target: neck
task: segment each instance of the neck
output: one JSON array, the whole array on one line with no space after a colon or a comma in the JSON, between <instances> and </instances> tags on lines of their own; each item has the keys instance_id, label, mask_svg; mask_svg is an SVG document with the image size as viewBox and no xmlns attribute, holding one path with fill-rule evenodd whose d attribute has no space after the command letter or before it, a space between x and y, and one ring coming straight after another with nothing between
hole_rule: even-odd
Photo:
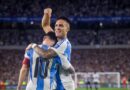
<instances>
[{"instance_id":1,"label":"neck","mask_svg":"<svg viewBox=\"0 0 130 90\"><path fill-rule=\"evenodd\" d=\"M66 37L65 35L65 37L57 38L58 41L62 40L68 37Z\"/></svg>"}]
</instances>

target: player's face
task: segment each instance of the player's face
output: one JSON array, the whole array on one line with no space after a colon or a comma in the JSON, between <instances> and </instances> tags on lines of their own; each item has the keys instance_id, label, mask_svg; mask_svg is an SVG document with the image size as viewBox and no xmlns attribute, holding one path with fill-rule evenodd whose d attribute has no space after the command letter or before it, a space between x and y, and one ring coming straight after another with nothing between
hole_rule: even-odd
<instances>
[{"instance_id":1,"label":"player's face","mask_svg":"<svg viewBox=\"0 0 130 90\"><path fill-rule=\"evenodd\" d=\"M67 36L68 28L68 23L65 21L61 19L59 20L57 20L55 26L55 33L57 38L65 38L63 37Z\"/></svg>"}]
</instances>

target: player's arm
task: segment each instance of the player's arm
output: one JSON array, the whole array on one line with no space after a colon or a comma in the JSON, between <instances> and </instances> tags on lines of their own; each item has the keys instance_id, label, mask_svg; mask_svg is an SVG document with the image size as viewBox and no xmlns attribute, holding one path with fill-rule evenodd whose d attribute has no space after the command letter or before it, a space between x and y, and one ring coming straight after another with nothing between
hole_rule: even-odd
<instances>
[{"instance_id":1,"label":"player's arm","mask_svg":"<svg viewBox=\"0 0 130 90\"><path fill-rule=\"evenodd\" d=\"M44 15L42 19L42 23L41 24L43 29L45 33L47 33L51 31L53 31L53 29L51 27L50 22L52 10L51 8L48 8L44 9Z\"/></svg>"},{"instance_id":2,"label":"player's arm","mask_svg":"<svg viewBox=\"0 0 130 90\"><path fill-rule=\"evenodd\" d=\"M37 45L38 46L36 46L33 48L35 52L41 56L42 57L48 59L52 58L58 55L57 54L54 50L51 49L45 50L41 48Z\"/></svg>"},{"instance_id":3,"label":"player's arm","mask_svg":"<svg viewBox=\"0 0 130 90\"><path fill-rule=\"evenodd\" d=\"M27 50L28 50L32 48L33 48L34 51L39 55L44 58L49 59L56 56L60 54L64 54L64 51L67 44L63 44L63 43L58 47L60 48L55 48L51 47L50 49L46 50L42 48L40 48L37 44L33 43L31 44L29 44L26 49Z\"/></svg>"},{"instance_id":4,"label":"player's arm","mask_svg":"<svg viewBox=\"0 0 130 90\"><path fill-rule=\"evenodd\" d=\"M24 61L23 59L21 70L20 71L18 83L17 90L21 90L22 83L25 79L26 75L27 75L30 64L30 59L29 61L30 56L29 55L29 51L26 51L24 57Z\"/></svg>"},{"instance_id":5,"label":"player's arm","mask_svg":"<svg viewBox=\"0 0 130 90\"><path fill-rule=\"evenodd\" d=\"M26 50L30 50L29 49L33 48L34 51L40 56L44 58L49 59L58 55L57 54L53 49L44 50L46 49L41 48L36 44L29 44L26 49Z\"/></svg>"},{"instance_id":6,"label":"player's arm","mask_svg":"<svg viewBox=\"0 0 130 90\"><path fill-rule=\"evenodd\" d=\"M74 67L70 64L69 68L66 69L66 72L67 70L70 74L74 74L75 72L75 71Z\"/></svg>"},{"instance_id":7,"label":"player's arm","mask_svg":"<svg viewBox=\"0 0 130 90\"><path fill-rule=\"evenodd\" d=\"M75 73L75 70L71 63L70 63L68 59L67 61L67 57L62 54L59 53L58 55L61 59L60 63L61 61L61 65L68 73L73 74Z\"/></svg>"},{"instance_id":8,"label":"player's arm","mask_svg":"<svg viewBox=\"0 0 130 90\"><path fill-rule=\"evenodd\" d=\"M21 70L20 69L19 79L18 83L17 90L23 90L21 89L22 83L25 79L26 75L28 71L28 66L24 64L23 63Z\"/></svg>"}]
</instances>

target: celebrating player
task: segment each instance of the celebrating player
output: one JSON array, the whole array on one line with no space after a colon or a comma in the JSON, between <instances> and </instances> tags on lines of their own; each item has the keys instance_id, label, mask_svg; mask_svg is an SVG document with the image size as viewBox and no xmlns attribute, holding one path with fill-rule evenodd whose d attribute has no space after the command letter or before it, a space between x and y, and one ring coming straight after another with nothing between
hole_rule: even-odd
<instances>
[{"instance_id":1,"label":"celebrating player","mask_svg":"<svg viewBox=\"0 0 130 90\"><path fill-rule=\"evenodd\" d=\"M24 80L26 75L28 71L29 68L29 77L30 77L27 85L26 90L52 90L52 84L54 79L55 73L56 75L58 65L61 65L64 69L68 71L73 72L74 70L70 63L66 61L69 61L64 59L68 59L66 57L62 56L63 59L62 62L58 56L50 59L46 59L39 56L33 49L28 49L30 50L26 51L25 56L24 58L22 67L20 73L18 85L17 90L21 90L21 86L23 81ZM40 47L46 49L46 51L49 47L47 46L52 46L56 43L57 39L54 33L52 32L48 32L44 37L42 45L40 45Z\"/></svg>"},{"instance_id":2,"label":"celebrating player","mask_svg":"<svg viewBox=\"0 0 130 90\"><path fill-rule=\"evenodd\" d=\"M70 22L67 18L63 17L59 17L56 21L55 27L55 31L54 29L57 38L58 40L57 44L53 47L47 50L41 49L38 45L34 44L33 47L34 45L34 50L41 56L47 58L51 58L57 56L59 56L62 61L62 59L61 55L64 55L70 62L71 52L71 45L68 39L67 38L67 34L70 29ZM59 66L58 71L56 75L56 81L57 85L56 90L73 90L75 89L74 84L74 82L70 74L67 74L65 70L61 67L60 68ZM46 33L51 32L49 31L53 31L53 30L50 25L50 21L52 10L51 8L48 8L44 10L44 15L42 21L42 25L43 29L45 32Z\"/></svg>"}]
</instances>

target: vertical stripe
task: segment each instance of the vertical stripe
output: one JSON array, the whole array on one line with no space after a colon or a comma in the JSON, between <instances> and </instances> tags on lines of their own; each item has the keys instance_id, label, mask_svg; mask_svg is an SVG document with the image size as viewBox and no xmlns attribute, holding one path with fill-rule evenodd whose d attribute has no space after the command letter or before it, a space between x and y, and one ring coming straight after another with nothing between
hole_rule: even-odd
<instances>
[{"instance_id":1,"label":"vertical stripe","mask_svg":"<svg viewBox=\"0 0 130 90\"><path fill-rule=\"evenodd\" d=\"M43 89L44 87L44 79L39 75L38 74L37 81L37 86L36 90L45 90Z\"/></svg>"},{"instance_id":2,"label":"vertical stripe","mask_svg":"<svg viewBox=\"0 0 130 90\"><path fill-rule=\"evenodd\" d=\"M33 73L32 70L33 58L33 50L31 48L28 53L28 54L30 58L30 77L32 81L32 76L33 78L32 73Z\"/></svg>"},{"instance_id":3,"label":"vertical stripe","mask_svg":"<svg viewBox=\"0 0 130 90\"><path fill-rule=\"evenodd\" d=\"M58 57L54 57L52 61L51 59L51 63L50 74L50 87L52 90L52 86L54 79L55 76L57 71L57 61L55 61L59 58Z\"/></svg>"},{"instance_id":4,"label":"vertical stripe","mask_svg":"<svg viewBox=\"0 0 130 90\"><path fill-rule=\"evenodd\" d=\"M36 52L33 52L33 56L32 61L33 59L32 68L32 77L33 77L32 81L35 86L37 86L37 77L34 77L35 69L36 65L36 61L39 56Z\"/></svg>"},{"instance_id":5,"label":"vertical stripe","mask_svg":"<svg viewBox=\"0 0 130 90\"><path fill-rule=\"evenodd\" d=\"M64 52L64 53L67 57L67 58L70 62L71 56L71 43L70 45L69 41L67 41L67 46Z\"/></svg>"},{"instance_id":6,"label":"vertical stripe","mask_svg":"<svg viewBox=\"0 0 130 90\"><path fill-rule=\"evenodd\" d=\"M42 72L44 73L45 69L45 64L41 62L40 61L39 59L39 63L38 66L39 64L38 73L37 82L37 86L36 90L44 90L44 77L41 76ZM41 71L41 69L42 69L42 70Z\"/></svg>"},{"instance_id":7,"label":"vertical stripe","mask_svg":"<svg viewBox=\"0 0 130 90\"><path fill-rule=\"evenodd\" d=\"M56 90L64 90L64 85L63 87L62 81L60 77L60 68L59 66L56 74L56 81L57 85Z\"/></svg>"}]
</instances>

